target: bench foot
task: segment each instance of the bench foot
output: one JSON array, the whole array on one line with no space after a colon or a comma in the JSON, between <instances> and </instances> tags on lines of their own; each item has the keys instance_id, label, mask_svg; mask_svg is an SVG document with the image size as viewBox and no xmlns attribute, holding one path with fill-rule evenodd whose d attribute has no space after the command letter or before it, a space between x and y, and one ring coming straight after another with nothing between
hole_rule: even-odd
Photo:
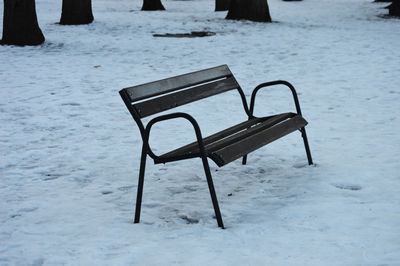
<instances>
[{"instance_id":1,"label":"bench foot","mask_svg":"<svg viewBox=\"0 0 400 266\"><path fill-rule=\"evenodd\" d=\"M137 192L136 207L135 214L134 223L139 223L140 219L141 205L142 201L143 189L144 181L145 167L147 154L147 150L146 150L144 145L143 145L141 157L140 169L139 174L138 185Z\"/></svg>"},{"instance_id":2,"label":"bench foot","mask_svg":"<svg viewBox=\"0 0 400 266\"><path fill-rule=\"evenodd\" d=\"M305 128L304 127L300 129L303 139L305 147L306 152L309 165L312 165L313 163L311 154L309 146L307 137Z\"/></svg>"},{"instance_id":3,"label":"bench foot","mask_svg":"<svg viewBox=\"0 0 400 266\"><path fill-rule=\"evenodd\" d=\"M202 160L208 185L212 201L218 226L224 229L224 227L218 203L212 178L211 173L207 159L207 157L203 156L202 155Z\"/></svg>"}]
</instances>

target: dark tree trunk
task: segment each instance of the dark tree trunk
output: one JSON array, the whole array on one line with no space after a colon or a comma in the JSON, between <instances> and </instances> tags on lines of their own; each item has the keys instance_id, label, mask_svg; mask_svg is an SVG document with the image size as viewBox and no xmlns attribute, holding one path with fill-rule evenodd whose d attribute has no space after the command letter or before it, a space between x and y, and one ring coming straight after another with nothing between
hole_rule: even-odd
<instances>
[{"instance_id":1,"label":"dark tree trunk","mask_svg":"<svg viewBox=\"0 0 400 266\"><path fill-rule=\"evenodd\" d=\"M63 0L62 5L62 13L60 21L60 24L65 25L73 25L88 24L92 22L94 18L93 16L92 9L91 0Z\"/></svg>"},{"instance_id":2,"label":"dark tree trunk","mask_svg":"<svg viewBox=\"0 0 400 266\"><path fill-rule=\"evenodd\" d=\"M373 2L392 2L392 0L376 0Z\"/></svg>"},{"instance_id":3,"label":"dark tree trunk","mask_svg":"<svg viewBox=\"0 0 400 266\"><path fill-rule=\"evenodd\" d=\"M161 10L165 10L164 6L162 5L161 0L144 0L143 2L142 11L152 11Z\"/></svg>"},{"instance_id":4,"label":"dark tree trunk","mask_svg":"<svg viewBox=\"0 0 400 266\"><path fill-rule=\"evenodd\" d=\"M4 0L3 30L3 34L2 39L0 42L1 44L14 45L38 45L44 42L45 39L39 26L37 21L37 17L35 7L35 0Z\"/></svg>"},{"instance_id":5,"label":"dark tree trunk","mask_svg":"<svg viewBox=\"0 0 400 266\"><path fill-rule=\"evenodd\" d=\"M216 0L215 3L215 11L225 11L229 9L230 1L231 0Z\"/></svg>"},{"instance_id":6,"label":"dark tree trunk","mask_svg":"<svg viewBox=\"0 0 400 266\"><path fill-rule=\"evenodd\" d=\"M271 22L271 19L268 5L267 0L231 0L231 2L228 13L226 19L235 19L239 20L242 19L261 22Z\"/></svg>"},{"instance_id":7,"label":"dark tree trunk","mask_svg":"<svg viewBox=\"0 0 400 266\"><path fill-rule=\"evenodd\" d=\"M389 15L391 16L395 16L400 17L400 1L398 0L394 0L396 1L393 1L391 5L387 8L389 8Z\"/></svg>"}]
</instances>

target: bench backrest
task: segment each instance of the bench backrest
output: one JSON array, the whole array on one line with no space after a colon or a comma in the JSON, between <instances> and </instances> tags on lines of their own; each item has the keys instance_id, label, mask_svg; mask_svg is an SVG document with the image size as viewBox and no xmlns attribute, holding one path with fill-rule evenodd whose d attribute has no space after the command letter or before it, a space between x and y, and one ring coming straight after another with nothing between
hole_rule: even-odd
<instances>
[{"instance_id":1,"label":"bench backrest","mask_svg":"<svg viewBox=\"0 0 400 266\"><path fill-rule=\"evenodd\" d=\"M120 91L121 96L134 117L138 116L142 118L201 99L234 89L238 89L242 95L243 93L240 87L227 65L224 65L207 69L152 82L144 84L126 88Z\"/></svg>"}]
</instances>

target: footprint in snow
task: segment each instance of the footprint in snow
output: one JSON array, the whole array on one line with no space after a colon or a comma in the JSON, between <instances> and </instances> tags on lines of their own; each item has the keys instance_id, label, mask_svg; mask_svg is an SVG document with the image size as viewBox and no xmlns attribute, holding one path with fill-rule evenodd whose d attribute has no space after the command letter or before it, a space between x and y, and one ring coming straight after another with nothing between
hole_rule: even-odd
<instances>
[{"instance_id":1,"label":"footprint in snow","mask_svg":"<svg viewBox=\"0 0 400 266\"><path fill-rule=\"evenodd\" d=\"M182 216L178 216L182 219L185 220L187 224L195 224L199 223L199 220L195 218L191 218L185 215L180 215Z\"/></svg>"},{"instance_id":2,"label":"footprint in snow","mask_svg":"<svg viewBox=\"0 0 400 266\"><path fill-rule=\"evenodd\" d=\"M57 179L63 175L55 174L46 174L46 177L42 179L44 180L42 181L48 181Z\"/></svg>"},{"instance_id":3,"label":"footprint in snow","mask_svg":"<svg viewBox=\"0 0 400 266\"><path fill-rule=\"evenodd\" d=\"M37 210L39 208L37 207L25 207L27 208L23 208L18 211L22 212L32 212Z\"/></svg>"},{"instance_id":4,"label":"footprint in snow","mask_svg":"<svg viewBox=\"0 0 400 266\"><path fill-rule=\"evenodd\" d=\"M136 187L135 185L127 185L129 186L124 186L117 189L124 192L132 190L135 186Z\"/></svg>"},{"instance_id":5,"label":"footprint in snow","mask_svg":"<svg viewBox=\"0 0 400 266\"><path fill-rule=\"evenodd\" d=\"M60 105L65 106L80 106L80 104L78 103L72 102L68 102L70 103L63 103Z\"/></svg>"},{"instance_id":6,"label":"footprint in snow","mask_svg":"<svg viewBox=\"0 0 400 266\"><path fill-rule=\"evenodd\" d=\"M22 216L23 213L27 213L36 211L39 208L37 207L25 207L27 208L23 208L18 211L20 213L18 213L11 215L10 214L10 218L14 218Z\"/></svg>"},{"instance_id":7,"label":"footprint in snow","mask_svg":"<svg viewBox=\"0 0 400 266\"><path fill-rule=\"evenodd\" d=\"M159 203L153 202L155 203L144 203L141 205L147 208L155 208L161 206L163 206Z\"/></svg>"},{"instance_id":8,"label":"footprint in snow","mask_svg":"<svg viewBox=\"0 0 400 266\"><path fill-rule=\"evenodd\" d=\"M348 190L357 191L362 189L362 187L358 185L348 184L331 184L335 187L339 189L343 189Z\"/></svg>"}]
</instances>

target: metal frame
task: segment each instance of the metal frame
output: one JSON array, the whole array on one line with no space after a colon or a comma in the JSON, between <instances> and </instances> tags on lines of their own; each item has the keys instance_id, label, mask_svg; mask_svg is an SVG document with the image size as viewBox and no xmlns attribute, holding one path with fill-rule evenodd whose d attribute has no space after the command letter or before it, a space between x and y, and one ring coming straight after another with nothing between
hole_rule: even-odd
<instances>
[{"instance_id":1,"label":"metal frame","mask_svg":"<svg viewBox=\"0 0 400 266\"><path fill-rule=\"evenodd\" d=\"M282 80L275 80L277 81L272 81L259 84L252 92L251 97L249 115L249 119L254 118L256 117L252 114L254 114L255 100L257 93L261 88L273 86L278 85L285 85L291 90L295 105L297 114L301 116L302 116L302 114L296 90L292 84L286 81ZM303 139L306 152L309 165L313 165L313 162L310 150L306 133L305 127L302 127L300 130ZM242 160L242 163L244 166L247 162L247 155L245 155Z\"/></svg>"},{"instance_id":2,"label":"metal frame","mask_svg":"<svg viewBox=\"0 0 400 266\"><path fill-rule=\"evenodd\" d=\"M143 141L139 174L134 223L139 223L140 219L141 207L143 191L146 161L147 155L156 161L162 163L199 157L202 159L204 169L212 201L218 226L224 228L222 219L214 186L210 169L207 158L208 156L203 140L200 128L196 120L190 115L186 113L180 112L173 113L156 117L149 121L145 128L143 124L140 116L132 105L132 102L128 94L125 90L121 90L120 94L132 116L139 128ZM166 158L162 158L153 153L149 144L149 138L151 129L154 124L166 120L174 119L177 118L182 118L188 120L193 126L196 136L200 154L184 155ZM250 108L249 110L244 92L238 84L237 89L241 97L244 110L248 116L249 120L257 117L253 116L256 94L262 88L279 84L288 86L292 92L296 108L297 114L301 115L301 111L296 91L292 85L286 81L278 80L260 84L252 92L250 104ZM309 165L313 164L305 129L304 127L300 129L303 138ZM247 159L247 154L243 158L242 163L246 165Z\"/></svg>"}]
</instances>

